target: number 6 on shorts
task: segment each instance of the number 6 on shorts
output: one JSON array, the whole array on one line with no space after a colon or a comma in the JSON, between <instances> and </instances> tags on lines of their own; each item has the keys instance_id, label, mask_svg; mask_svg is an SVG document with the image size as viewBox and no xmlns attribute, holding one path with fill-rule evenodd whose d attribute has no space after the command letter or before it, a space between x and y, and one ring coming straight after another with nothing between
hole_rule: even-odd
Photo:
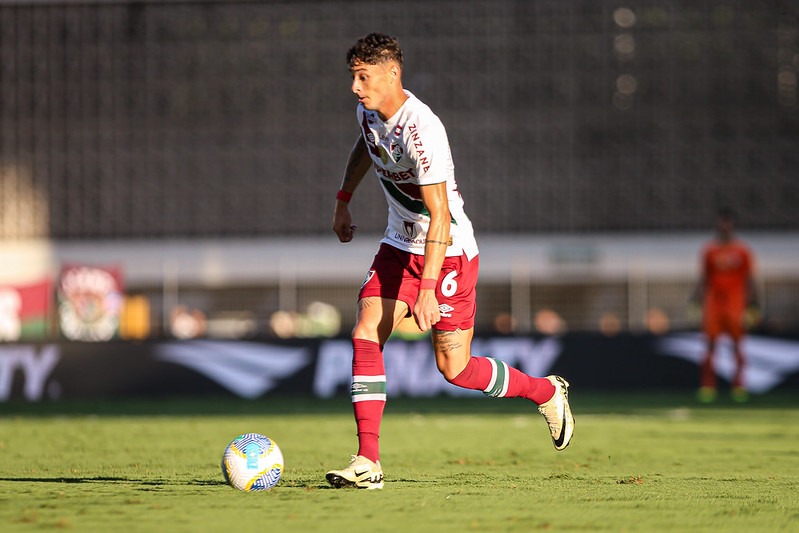
<instances>
[{"instance_id":1,"label":"number 6 on shorts","mask_svg":"<svg viewBox=\"0 0 799 533\"><path fill-rule=\"evenodd\" d=\"M455 279L459 273L456 271L451 271L444 277L441 283L441 292L443 296L450 297L454 295L457 291L458 285Z\"/></svg>"}]
</instances>

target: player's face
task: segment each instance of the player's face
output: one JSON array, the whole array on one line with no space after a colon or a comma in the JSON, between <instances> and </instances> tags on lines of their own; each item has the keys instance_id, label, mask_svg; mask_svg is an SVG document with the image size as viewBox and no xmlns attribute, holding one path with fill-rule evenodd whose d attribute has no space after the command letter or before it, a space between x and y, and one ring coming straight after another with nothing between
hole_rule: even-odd
<instances>
[{"instance_id":1,"label":"player's face","mask_svg":"<svg viewBox=\"0 0 799 533\"><path fill-rule=\"evenodd\" d=\"M352 91L357 96L359 101L366 109L379 112L385 107L390 95L391 86L395 76L392 71L392 67L391 63L382 63L374 65L362 63L358 63L350 70L353 76Z\"/></svg>"},{"instance_id":2,"label":"player's face","mask_svg":"<svg viewBox=\"0 0 799 533\"><path fill-rule=\"evenodd\" d=\"M733 232L734 228L734 221L727 217L719 217L717 220L717 231L720 237L724 240L729 239Z\"/></svg>"}]
</instances>

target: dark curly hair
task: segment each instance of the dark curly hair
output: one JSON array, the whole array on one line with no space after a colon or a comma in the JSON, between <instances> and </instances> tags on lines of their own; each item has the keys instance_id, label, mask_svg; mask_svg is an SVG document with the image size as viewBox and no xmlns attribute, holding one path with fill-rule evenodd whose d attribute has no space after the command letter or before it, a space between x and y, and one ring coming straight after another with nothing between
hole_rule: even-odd
<instances>
[{"instance_id":1,"label":"dark curly hair","mask_svg":"<svg viewBox=\"0 0 799 533\"><path fill-rule=\"evenodd\" d=\"M373 65L390 60L395 60L401 67L403 63L403 55L398 40L394 37L385 34L377 33L371 33L359 39L353 47L347 52L347 62L350 69L359 63L363 63Z\"/></svg>"}]
</instances>

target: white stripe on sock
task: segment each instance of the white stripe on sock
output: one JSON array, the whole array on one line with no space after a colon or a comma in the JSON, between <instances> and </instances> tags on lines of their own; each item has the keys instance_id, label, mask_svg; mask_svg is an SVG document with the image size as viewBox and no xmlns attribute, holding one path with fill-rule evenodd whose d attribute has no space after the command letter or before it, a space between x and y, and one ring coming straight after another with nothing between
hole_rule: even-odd
<instances>
[{"instance_id":1,"label":"white stripe on sock","mask_svg":"<svg viewBox=\"0 0 799 533\"><path fill-rule=\"evenodd\" d=\"M353 403L364 401L381 401L385 402L387 397L385 393L372 393L368 394L364 394L354 395L351 399Z\"/></svg>"},{"instance_id":2,"label":"white stripe on sock","mask_svg":"<svg viewBox=\"0 0 799 533\"><path fill-rule=\"evenodd\" d=\"M384 375L364 376L366 375L355 375L351 378L353 382L386 382L386 376Z\"/></svg>"},{"instance_id":3,"label":"white stripe on sock","mask_svg":"<svg viewBox=\"0 0 799 533\"><path fill-rule=\"evenodd\" d=\"M497 377L497 371L496 362L493 358L487 357L486 359L490 362L492 369L492 375L491 379L489 383L483 392L488 393L494 387Z\"/></svg>"}]
</instances>

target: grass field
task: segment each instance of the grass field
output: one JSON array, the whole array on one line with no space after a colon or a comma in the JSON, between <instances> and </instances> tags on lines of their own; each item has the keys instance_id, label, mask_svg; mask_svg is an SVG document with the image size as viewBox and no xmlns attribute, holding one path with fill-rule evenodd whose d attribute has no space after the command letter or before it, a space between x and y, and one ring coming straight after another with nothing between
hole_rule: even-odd
<instances>
[{"instance_id":1,"label":"grass field","mask_svg":"<svg viewBox=\"0 0 799 533\"><path fill-rule=\"evenodd\" d=\"M336 490L325 486L324 471L347 463L356 443L350 405L345 397L327 402L281 398L249 402L223 399L106 402L101 404L2 404L0 408L0 531L323 531L365 530L370 531L798 531L799 523L799 395L755 397L749 404L697 406L690 395L596 395L571 391L577 431L570 447L562 453L553 450L543 419L523 400L390 400L383 426L382 453L386 484L382 491ZM262 432L277 440L286 457L286 470L278 486L269 493L242 493L225 486L219 468L220 455L229 441L242 432Z\"/></svg>"}]
</instances>

